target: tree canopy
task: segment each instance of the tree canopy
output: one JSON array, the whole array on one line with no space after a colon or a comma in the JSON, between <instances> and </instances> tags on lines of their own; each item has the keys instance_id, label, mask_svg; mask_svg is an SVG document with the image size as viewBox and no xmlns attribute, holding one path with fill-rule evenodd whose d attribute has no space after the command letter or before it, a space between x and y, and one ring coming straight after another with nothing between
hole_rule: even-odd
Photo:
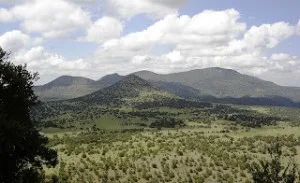
<instances>
[{"instance_id":1,"label":"tree canopy","mask_svg":"<svg viewBox=\"0 0 300 183\"><path fill-rule=\"evenodd\" d=\"M54 150L47 148L48 139L44 136L36 129L30 116L31 108L38 103L37 97L34 93L32 88L34 82L38 75L27 71L26 65L15 65L9 61L9 54L4 51L0 48L0 182L8 183L21 182L41 182L43 176L42 165L53 166L57 165L57 154Z\"/></svg>"}]
</instances>

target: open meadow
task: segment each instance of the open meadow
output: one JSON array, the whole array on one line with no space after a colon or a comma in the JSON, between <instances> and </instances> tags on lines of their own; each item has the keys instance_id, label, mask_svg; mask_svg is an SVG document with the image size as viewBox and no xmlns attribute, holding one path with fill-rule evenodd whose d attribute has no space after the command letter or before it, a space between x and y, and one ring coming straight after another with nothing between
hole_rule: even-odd
<instances>
[{"instance_id":1,"label":"open meadow","mask_svg":"<svg viewBox=\"0 0 300 183\"><path fill-rule=\"evenodd\" d=\"M284 165L292 161L300 164L300 128L296 122L299 115L299 109L272 107L250 107L245 108L267 114L289 117L291 121L284 121L258 127L248 127L239 122L220 119L204 118L200 114L197 119L194 110L162 108L158 110L162 113L166 111L167 115L182 113L176 118L184 121L185 125L172 128L159 127L153 128L139 126L138 118L132 118L134 122L123 125L124 121L118 121L116 117L105 115L91 125L87 125L83 128L79 126L72 130L67 128L63 129L52 128L44 129L45 134L50 138L50 146L58 151L59 165L54 168L46 168L47 179L59 179L66 182L175 182L252 182L248 169L250 164L261 159L268 159L267 146L274 141L279 142L283 147L283 160ZM131 111L127 108L120 110ZM129 117L126 122L131 122Z\"/></svg>"}]
</instances>

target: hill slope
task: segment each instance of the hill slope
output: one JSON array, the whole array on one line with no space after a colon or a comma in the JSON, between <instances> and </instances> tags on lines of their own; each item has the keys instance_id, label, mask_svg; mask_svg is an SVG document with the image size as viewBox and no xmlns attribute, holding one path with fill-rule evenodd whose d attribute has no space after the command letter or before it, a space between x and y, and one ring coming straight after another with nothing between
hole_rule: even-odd
<instances>
[{"instance_id":1,"label":"hill slope","mask_svg":"<svg viewBox=\"0 0 300 183\"><path fill-rule=\"evenodd\" d=\"M274 83L262 80L255 77L250 76L242 74L230 69L226 69L214 67L215 68L210 68L200 69L184 72L168 74L158 74L148 71L142 71L134 73L138 76L144 79L155 83L158 82L168 82L179 83L186 86L193 88L199 91L198 94L202 96L209 95L217 97L242 97L246 96L257 97L269 97L280 96L284 97L289 98L296 101L300 101L300 89L291 87L285 87L277 85Z\"/></svg>"},{"instance_id":2,"label":"hill slope","mask_svg":"<svg viewBox=\"0 0 300 183\"><path fill-rule=\"evenodd\" d=\"M87 78L81 77L66 76L62 76L44 85L34 87L34 90L38 97L39 96L40 100L46 101L57 100L62 100L74 98L83 96L99 90L101 89L112 85L119 81L124 76L121 76L117 74L113 74L111 75L107 75L96 81Z\"/></svg>"},{"instance_id":3,"label":"hill slope","mask_svg":"<svg viewBox=\"0 0 300 183\"><path fill-rule=\"evenodd\" d=\"M34 87L34 90L37 96L42 100L55 100L66 99L70 98L77 97L88 94L94 91L91 87L92 83L96 81L87 78L81 77L66 76L62 76L44 85Z\"/></svg>"},{"instance_id":4,"label":"hill slope","mask_svg":"<svg viewBox=\"0 0 300 183\"><path fill-rule=\"evenodd\" d=\"M153 86L148 82L135 75L128 75L120 80L120 81L112 85L101 90L95 92L91 94L81 97L69 100L69 101L74 102L86 103L91 104L110 104L119 105L122 103L129 103L134 102L149 101L160 98L169 97L171 98L175 96L159 89Z\"/></svg>"},{"instance_id":5,"label":"hill slope","mask_svg":"<svg viewBox=\"0 0 300 183\"><path fill-rule=\"evenodd\" d=\"M105 88L114 84L120 81L124 76L120 76L119 74L115 73L114 74L108 75L107 75L92 83L93 87L97 88L99 90L103 88Z\"/></svg>"},{"instance_id":6,"label":"hill slope","mask_svg":"<svg viewBox=\"0 0 300 183\"><path fill-rule=\"evenodd\" d=\"M273 102L283 101L281 97L298 102L300 101L300 88L292 87L285 87L247 75L241 74L233 70L214 67L215 68L210 68L200 69L184 72L168 74L158 74L148 71L140 71L133 74L151 83L151 85L178 96L188 98L195 98L207 96L211 96L219 98L227 98L225 101L229 98L240 98L242 104L245 97L260 98L272 98ZM63 76L45 85L35 87L34 89L37 95L44 101L55 100L70 99L83 96L113 85L125 77L117 74L112 74L103 77L96 81L90 79L79 77Z\"/></svg>"}]
</instances>

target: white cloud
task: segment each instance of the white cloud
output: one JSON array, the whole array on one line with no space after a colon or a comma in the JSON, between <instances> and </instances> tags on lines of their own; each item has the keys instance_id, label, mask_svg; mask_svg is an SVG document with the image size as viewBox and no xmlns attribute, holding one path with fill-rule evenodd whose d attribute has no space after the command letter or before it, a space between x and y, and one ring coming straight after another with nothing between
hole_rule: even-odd
<instances>
[{"instance_id":1,"label":"white cloud","mask_svg":"<svg viewBox=\"0 0 300 183\"><path fill-rule=\"evenodd\" d=\"M169 15L153 24L143 31L129 34L119 39L109 40L103 44L103 48L107 50L116 48L117 50L124 49L135 51L147 51L157 44L169 45L170 44L175 45L181 49L188 49L192 47L210 44L214 46L225 43L236 37L245 30L245 24L238 22L239 17L239 13L232 9L221 11L204 11L192 17L187 16Z\"/></svg>"},{"instance_id":2,"label":"white cloud","mask_svg":"<svg viewBox=\"0 0 300 183\"><path fill-rule=\"evenodd\" d=\"M14 31L7 32L4 34L0 36L0 45L4 50L11 51L15 51L22 48L28 44L29 44L30 40L30 37L27 35L18 30L12 30Z\"/></svg>"},{"instance_id":3,"label":"white cloud","mask_svg":"<svg viewBox=\"0 0 300 183\"><path fill-rule=\"evenodd\" d=\"M162 73L166 73L208 67L220 67L231 68L246 73L259 76L267 72L270 72L275 70L279 73L299 69L299 60L295 57L283 54L275 54L270 57L265 56L265 49L273 48L283 40L296 34L296 26L283 22L279 22L272 24L263 24L257 27L253 26L247 31L245 23L240 21L240 13L233 9L218 11L207 10L193 16L194 17L187 16L169 15L151 25L143 31L131 33L120 38L106 41L89 59L94 68L102 69L103 65L113 72L119 71L125 74L142 69L150 70ZM152 50L164 48L165 46L172 49L164 54L157 55L153 54ZM114 66L119 68L113 71ZM117 66L123 65L121 69Z\"/></svg>"},{"instance_id":4,"label":"white cloud","mask_svg":"<svg viewBox=\"0 0 300 183\"><path fill-rule=\"evenodd\" d=\"M9 22L13 20L13 15L9 10L2 8L0 8L0 22Z\"/></svg>"},{"instance_id":5,"label":"white cloud","mask_svg":"<svg viewBox=\"0 0 300 183\"><path fill-rule=\"evenodd\" d=\"M7 32L0 36L0 45L4 50L8 51L15 52L19 50L24 48L28 48L34 46L42 44L44 40L40 37L35 37L33 38L28 35L24 33L19 30L13 30L8 32Z\"/></svg>"},{"instance_id":6,"label":"white cloud","mask_svg":"<svg viewBox=\"0 0 300 183\"><path fill-rule=\"evenodd\" d=\"M252 46L255 47L265 46L269 48L272 48L277 45L280 41L285 39L295 34L296 30L295 26L292 26L287 23L283 22L276 22L278 23L270 24L265 24L261 25L258 27L255 26L251 27L249 31L244 35L244 39L247 43L247 44Z\"/></svg>"},{"instance_id":7,"label":"white cloud","mask_svg":"<svg viewBox=\"0 0 300 183\"><path fill-rule=\"evenodd\" d=\"M298 70L300 71L300 59L298 57L289 55L290 54L282 53L275 53L271 55L270 59L274 67L270 69L276 70L279 69L281 71L288 72L299 69Z\"/></svg>"},{"instance_id":8,"label":"white cloud","mask_svg":"<svg viewBox=\"0 0 300 183\"><path fill-rule=\"evenodd\" d=\"M172 63L180 62L184 60L184 58L181 54L180 51L173 51L165 55L167 59L169 59L171 62Z\"/></svg>"},{"instance_id":9,"label":"white cloud","mask_svg":"<svg viewBox=\"0 0 300 183\"><path fill-rule=\"evenodd\" d=\"M96 3L97 0L66 0L71 2L74 3L83 4L83 5L87 4L91 4Z\"/></svg>"},{"instance_id":10,"label":"white cloud","mask_svg":"<svg viewBox=\"0 0 300 183\"><path fill-rule=\"evenodd\" d=\"M198 57L196 56L231 54L227 52L234 52L234 50L230 50L227 45L231 40L240 36L245 31L246 25L239 21L239 14L236 10L230 9L229 10L219 11L204 11L192 17L187 16L169 15L153 24L143 31L132 33L122 37L119 39L114 39L106 41L97 51L94 56L95 60L105 60L109 62L120 62L120 60L128 60L137 55L151 55L151 50L155 49L157 45L171 45L175 48L173 53L179 54L182 58L179 60L185 60L189 57ZM232 49L240 45L237 43L232 43ZM173 54L171 62L178 61ZM166 58L170 58L172 54L171 52Z\"/></svg>"},{"instance_id":11,"label":"white cloud","mask_svg":"<svg viewBox=\"0 0 300 183\"><path fill-rule=\"evenodd\" d=\"M118 20L112 17L109 17L105 16L95 21L95 23L88 28L86 32L86 37L80 39L80 40L90 42L96 42L101 43L105 41L110 39L119 37L123 30L123 23Z\"/></svg>"},{"instance_id":12,"label":"white cloud","mask_svg":"<svg viewBox=\"0 0 300 183\"><path fill-rule=\"evenodd\" d=\"M127 18L131 18L135 16L135 15L144 14L150 17L155 19L163 17L169 14L173 14L178 12L178 8L184 3L188 1L186 0L132 0L128 1L124 0L107 0L108 7L107 9L111 10L114 15L121 17Z\"/></svg>"},{"instance_id":13,"label":"white cloud","mask_svg":"<svg viewBox=\"0 0 300 183\"><path fill-rule=\"evenodd\" d=\"M68 60L62 56L54 53L47 52L43 46L39 46L28 49L23 49L17 52L12 53L11 58L13 62L17 64L21 64L26 63L29 70L33 72L39 72L41 79L38 83L45 83L49 78L53 79L63 74L75 75L86 76L90 76L92 71L87 68L91 68L88 63L88 62L81 58L74 60Z\"/></svg>"},{"instance_id":14,"label":"white cloud","mask_svg":"<svg viewBox=\"0 0 300 183\"><path fill-rule=\"evenodd\" d=\"M21 25L23 29L29 32L34 32L41 33L45 37L50 38L59 37L63 37L67 36L76 31L82 30L86 27L91 23L90 19L90 15L77 5L67 2L63 0L51 0L53 1L45 0L31 0L19 5L17 5L11 9L11 11L17 19L22 21Z\"/></svg>"},{"instance_id":15,"label":"white cloud","mask_svg":"<svg viewBox=\"0 0 300 183\"><path fill-rule=\"evenodd\" d=\"M270 58L273 60L278 61L282 61L290 59L290 55L285 53L275 53L273 54L272 54Z\"/></svg>"}]
</instances>

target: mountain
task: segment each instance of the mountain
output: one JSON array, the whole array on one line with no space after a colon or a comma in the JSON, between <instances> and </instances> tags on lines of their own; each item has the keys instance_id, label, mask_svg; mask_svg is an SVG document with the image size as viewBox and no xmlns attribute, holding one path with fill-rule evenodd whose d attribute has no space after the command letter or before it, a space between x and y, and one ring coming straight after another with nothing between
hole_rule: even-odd
<instances>
[{"instance_id":1,"label":"mountain","mask_svg":"<svg viewBox=\"0 0 300 183\"><path fill-rule=\"evenodd\" d=\"M98 90L112 85L120 81L124 76L120 76L119 74L115 73L114 74L108 75L105 76L94 82L93 81L93 86L97 88L98 88Z\"/></svg>"},{"instance_id":2,"label":"mountain","mask_svg":"<svg viewBox=\"0 0 300 183\"><path fill-rule=\"evenodd\" d=\"M81 77L66 76L62 76L44 85L34 87L34 90L36 94L41 100L45 101L58 100L62 100L74 98L83 96L91 93L106 87L110 86L119 81L120 81L123 76L121 76L117 74L110 74L112 75L107 75L96 81L87 78Z\"/></svg>"},{"instance_id":3,"label":"mountain","mask_svg":"<svg viewBox=\"0 0 300 183\"><path fill-rule=\"evenodd\" d=\"M251 76L245 75L233 70L215 67L209 68L193 70L185 72L176 73L168 74L158 74L148 71L141 71L134 73L136 75L140 77L153 83L162 82L167 83L163 86L160 86L170 91L174 89L168 89L168 83L179 83L183 85L194 89L198 91L198 96L212 96L222 98L227 97L231 97L238 98L247 96L252 97L273 97L278 96L285 97L291 99L295 101L300 101L300 88L290 87L283 87L271 82L262 80ZM195 91L192 92L196 95Z\"/></svg>"},{"instance_id":4,"label":"mountain","mask_svg":"<svg viewBox=\"0 0 300 183\"><path fill-rule=\"evenodd\" d=\"M199 97L199 92L198 90L188 86L182 84L177 82L171 82L155 81L157 82L152 81L151 84L152 84L158 88L162 89L180 97L187 98L195 98Z\"/></svg>"},{"instance_id":5,"label":"mountain","mask_svg":"<svg viewBox=\"0 0 300 183\"><path fill-rule=\"evenodd\" d=\"M44 87L41 88L46 89L50 89L54 87L66 86L77 85L88 85L94 82L94 80L88 78L82 77L78 77L70 76L64 75L66 76L61 76L54 80L42 86Z\"/></svg>"},{"instance_id":6,"label":"mountain","mask_svg":"<svg viewBox=\"0 0 300 183\"><path fill-rule=\"evenodd\" d=\"M171 98L175 97L175 96L167 92L153 86L147 81L135 75L129 75L124 77L116 83L110 86L103 89L82 97L68 100L74 102L86 103L91 104L97 104L101 105L106 104L121 105L119 104L125 103L129 104L133 102L139 102L155 100L161 98Z\"/></svg>"},{"instance_id":7,"label":"mountain","mask_svg":"<svg viewBox=\"0 0 300 183\"><path fill-rule=\"evenodd\" d=\"M116 83L110 86L87 95L71 99L55 101L45 101L36 106L33 110L34 119L37 121L48 119L52 119L54 124L58 120L68 118L72 124L75 120L89 119L96 117L101 117L101 115L116 108L123 107L141 107L155 105L156 108L158 105L165 106L162 104L171 105L182 106L182 102L186 104L184 106L198 105L202 107L211 105L202 103L190 102L160 89L154 86L149 82L135 75L129 75L124 77ZM80 119L76 118L76 116L81 116Z\"/></svg>"},{"instance_id":8,"label":"mountain","mask_svg":"<svg viewBox=\"0 0 300 183\"><path fill-rule=\"evenodd\" d=\"M44 100L56 100L72 98L77 97L88 94L94 91L91 87L92 83L96 82L95 81L87 78L81 77L66 76L62 76L44 85L34 87L34 90L37 96L39 96L39 99Z\"/></svg>"},{"instance_id":9,"label":"mountain","mask_svg":"<svg viewBox=\"0 0 300 183\"><path fill-rule=\"evenodd\" d=\"M213 101L222 103L230 101L233 103L238 103L243 104L254 103L255 100L258 106L264 101L269 104L274 104L288 106L298 105L300 98L300 88L294 87L284 87L271 82L262 80L252 76L245 75L233 70L215 67L211 68L199 69L189 71L169 74L158 74L148 71L141 71L131 74L139 77L151 84L151 86L184 98L200 98L207 101ZM35 87L34 90L41 100L47 101L52 100L72 99L93 93L101 89L109 87L123 80L127 76L121 76L115 73L116 74L107 75L96 81L86 78L79 77L63 76L45 85ZM291 103L296 102L295 105Z\"/></svg>"}]
</instances>

